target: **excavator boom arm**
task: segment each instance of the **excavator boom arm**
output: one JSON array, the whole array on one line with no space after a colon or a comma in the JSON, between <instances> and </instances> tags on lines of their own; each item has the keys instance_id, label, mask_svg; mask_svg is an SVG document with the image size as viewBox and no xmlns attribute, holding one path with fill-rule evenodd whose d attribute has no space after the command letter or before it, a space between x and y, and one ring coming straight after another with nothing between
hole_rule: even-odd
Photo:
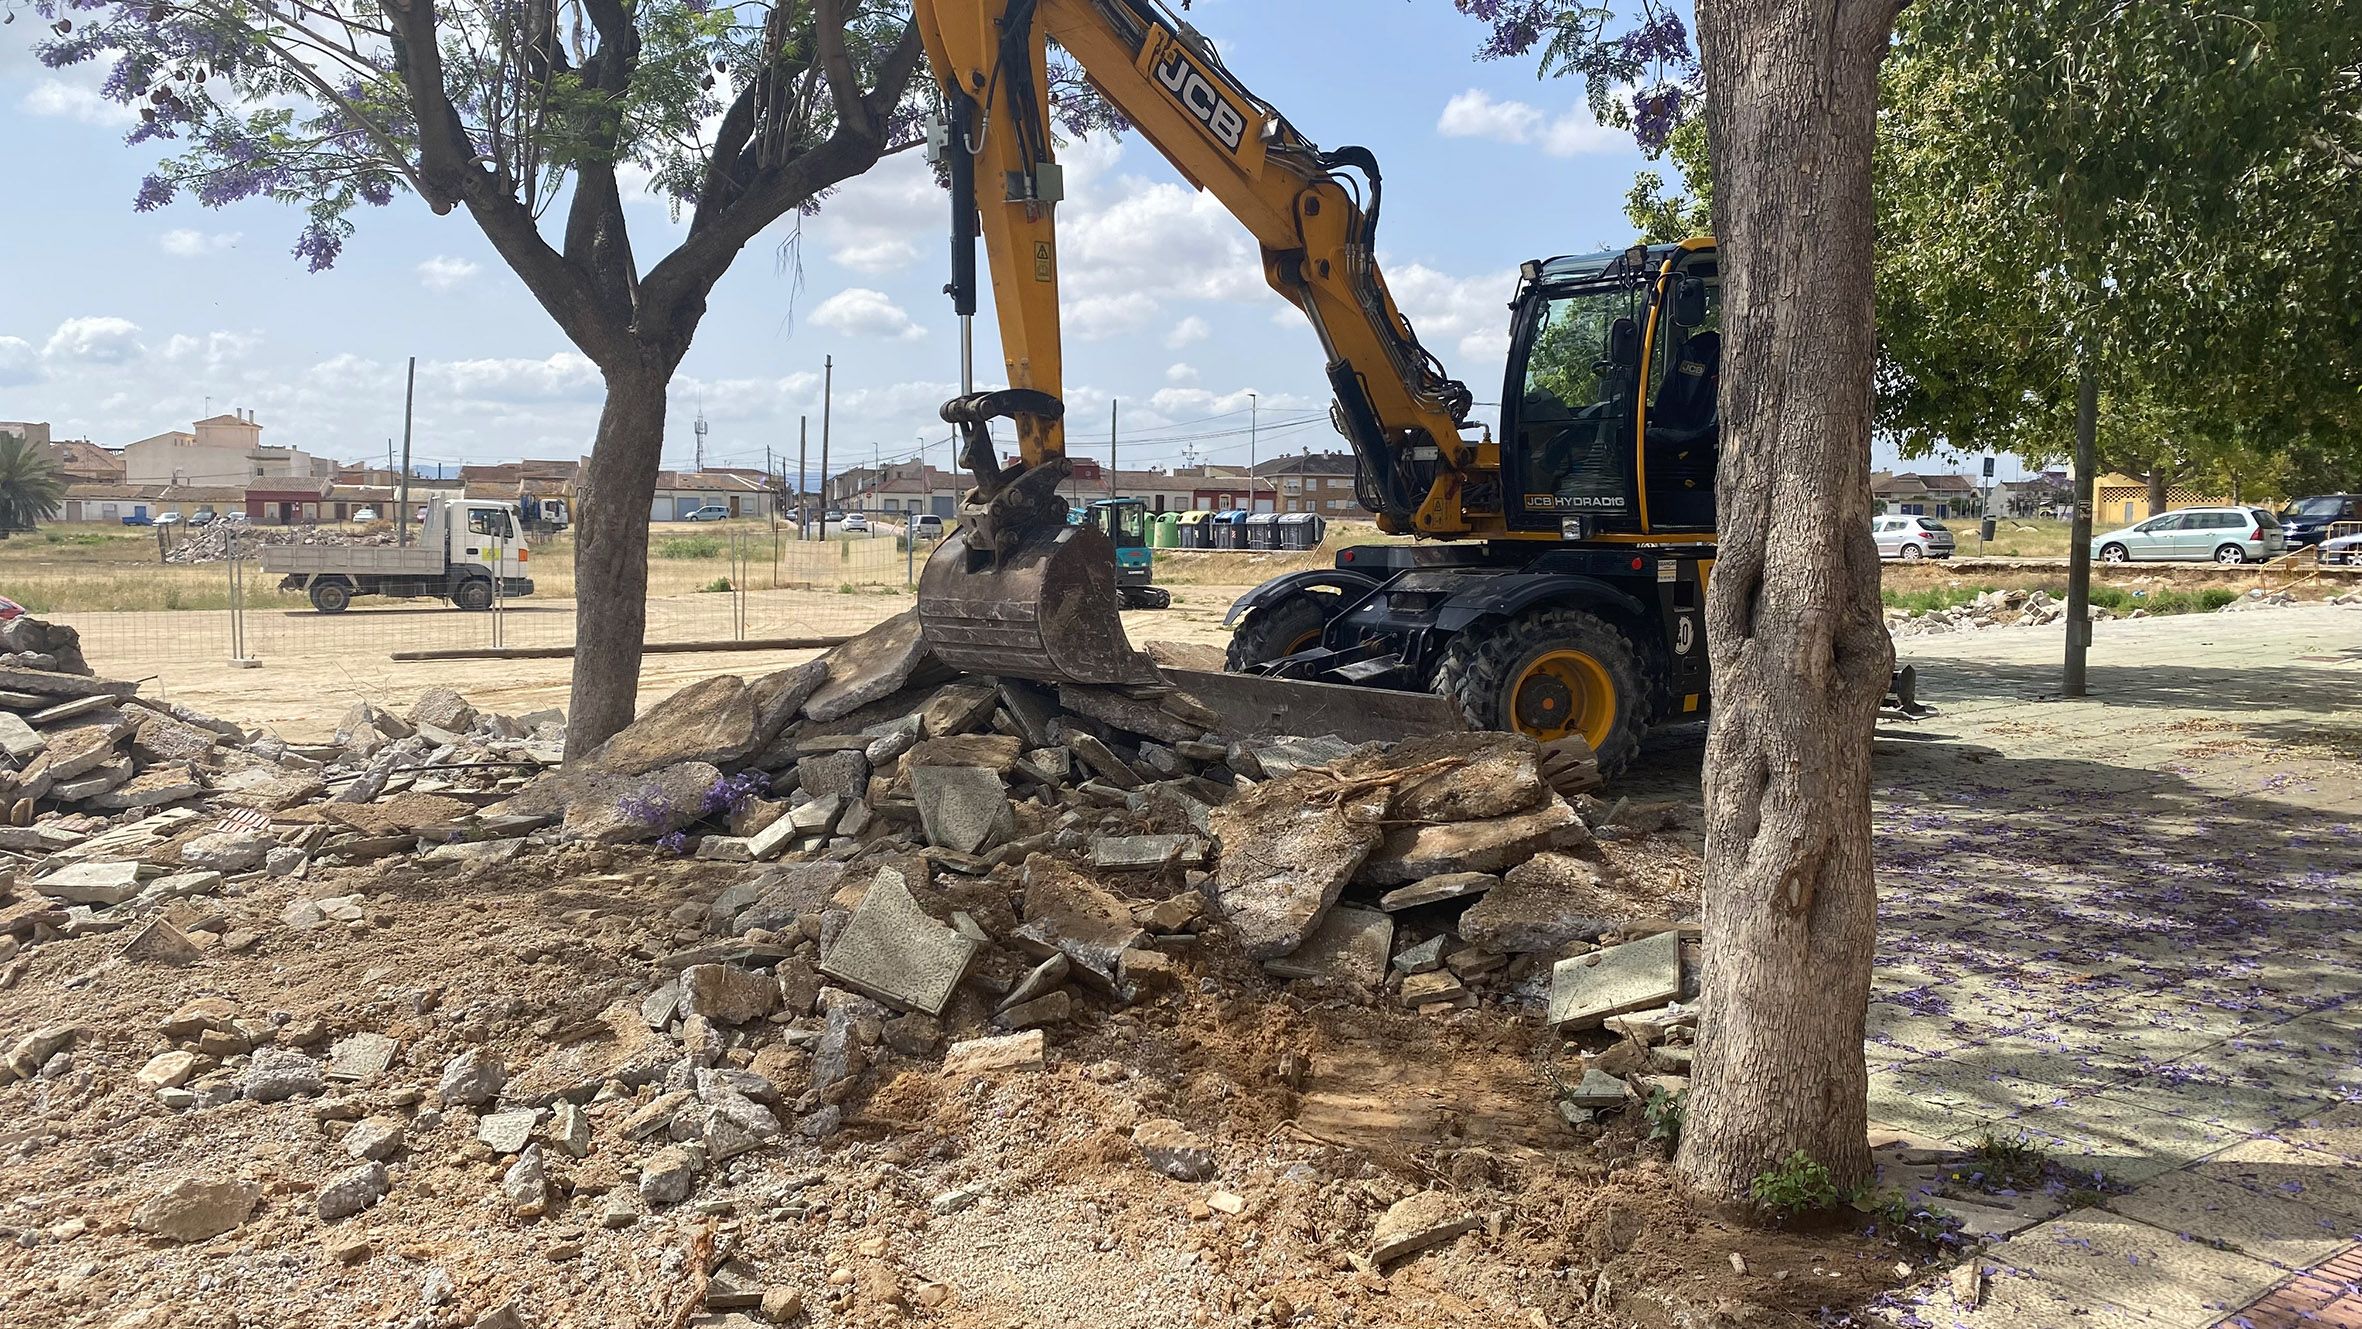
<instances>
[{"instance_id":1,"label":"excavator boom arm","mask_svg":"<svg viewBox=\"0 0 2362 1329\"><path fill-rule=\"evenodd\" d=\"M1062 394L1055 203L1064 195L1052 143L1046 46L1052 41L1073 57L1094 87L1192 183L1214 195L1257 238L1267 282L1307 316L1323 348L1339 426L1355 449L1363 503L1391 530L1443 536L1476 534L1499 526L1498 451L1464 422L1472 396L1425 351L1387 289L1373 256L1383 185L1374 156L1358 148L1325 153L1231 76L1212 47L1156 0L914 0L915 16L953 127L948 141L955 195L953 294L963 313L973 311L973 288L962 291L962 250L970 221L985 243L1010 388L1039 396L964 393L944 414L969 432L966 459L987 501L1037 468L1051 484L1065 473L1063 429L1049 402ZM1004 473L991 455L983 423L998 414L1016 424L1020 465Z\"/></svg>"}]
</instances>

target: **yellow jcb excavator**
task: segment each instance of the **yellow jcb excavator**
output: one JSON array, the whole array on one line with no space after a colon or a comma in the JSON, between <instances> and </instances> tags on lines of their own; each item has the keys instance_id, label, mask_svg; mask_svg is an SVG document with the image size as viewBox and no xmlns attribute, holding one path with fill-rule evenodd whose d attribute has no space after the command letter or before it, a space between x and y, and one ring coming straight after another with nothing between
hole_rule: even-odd
<instances>
[{"instance_id":1,"label":"yellow jcb excavator","mask_svg":"<svg viewBox=\"0 0 2362 1329\"><path fill-rule=\"evenodd\" d=\"M958 531L930 560L919 586L923 629L941 659L976 672L1087 683L1153 683L1154 668L1128 644L1117 616L1113 552L1094 527L1065 523L1056 208L1064 190L1052 146L1046 44L1056 42L1116 109L1195 186L1213 193L1259 241L1267 282L1306 315L1326 359L1335 424L1357 456L1357 496L1384 530L1422 540L1341 550L1334 568L1279 577L1236 602L1230 669L1451 697L1472 724L1550 739L1582 734L1610 775L1632 757L1651 722L1705 709L1704 584L1714 557L1718 269L1711 239L1524 263L1516 296L1498 440L1468 418L1473 394L1421 346L1374 261L1384 187L1376 157L1364 148L1321 149L1231 75L1210 43L1156 0L916 0L914 10L946 112L940 140L953 192L953 299L963 325L963 392L942 410L964 435L963 463L977 476ZM976 392L972 348L978 233L988 253L1009 387ZM1004 468L988 431L995 417L1014 422L1019 461Z\"/></svg>"}]
</instances>

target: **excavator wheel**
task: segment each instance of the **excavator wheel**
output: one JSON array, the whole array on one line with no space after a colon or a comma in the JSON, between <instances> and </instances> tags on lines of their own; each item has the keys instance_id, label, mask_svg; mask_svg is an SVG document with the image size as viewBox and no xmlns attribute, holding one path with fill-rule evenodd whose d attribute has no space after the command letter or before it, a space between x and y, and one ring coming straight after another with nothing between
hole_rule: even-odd
<instances>
[{"instance_id":1,"label":"excavator wheel","mask_svg":"<svg viewBox=\"0 0 2362 1329\"><path fill-rule=\"evenodd\" d=\"M1119 594L1123 609L1144 610L1161 610L1171 607L1171 594L1164 588L1152 586L1119 587Z\"/></svg>"},{"instance_id":2,"label":"excavator wheel","mask_svg":"<svg viewBox=\"0 0 2362 1329\"><path fill-rule=\"evenodd\" d=\"M1275 661L1318 645L1334 605L1334 598L1301 591L1278 602L1253 610L1233 634L1226 653L1225 668L1232 673Z\"/></svg>"},{"instance_id":3,"label":"excavator wheel","mask_svg":"<svg viewBox=\"0 0 2362 1329\"><path fill-rule=\"evenodd\" d=\"M1595 614L1546 606L1495 626L1464 631L1448 645L1435 677L1435 691L1454 700L1473 727L1520 732L1542 743L1578 735L1592 746L1603 778L1618 775L1639 751L1652 709L1642 659L1625 633Z\"/></svg>"}]
</instances>

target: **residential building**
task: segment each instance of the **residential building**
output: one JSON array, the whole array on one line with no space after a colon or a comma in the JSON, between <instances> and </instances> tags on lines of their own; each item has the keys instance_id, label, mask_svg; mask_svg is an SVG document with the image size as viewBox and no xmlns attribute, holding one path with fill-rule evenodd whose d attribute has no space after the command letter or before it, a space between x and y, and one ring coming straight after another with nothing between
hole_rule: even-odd
<instances>
[{"instance_id":1,"label":"residential building","mask_svg":"<svg viewBox=\"0 0 2362 1329\"><path fill-rule=\"evenodd\" d=\"M2169 486L2163 508L2152 503L2148 482L2144 477L2108 472L2094 479L2094 529L2104 529L2146 519L2164 511L2189 507L2233 505L2237 500L2199 488L2187 486Z\"/></svg>"},{"instance_id":2,"label":"residential building","mask_svg":"<svg viewBox=\"0 0 2362 1329\"><path fill-rule=\"evenodd\" d=\"M15 434L33 446L47 446L52 442L51 425L47 422L13 421L0 421L0 434Z\"/></svg>"},{"instance_id":3,"label":"residential building","mask_svg":"<svg viewBox=\"0 0 2362 1329\"><path fill-rule=\"evenodd\" d=\"M334 472L332 463L324 475L310 455L296 448L263 445L260 441L262 427L249 416L233 412L195 422L191 431L170 431L131 443L122 449L126 484L236 485L255 480L325 481Z\"/></svg>"},{"instance_id":4,"label":"residential building","mask_svg":"<svg viewBox=\"0 0 2362 1329\"><path fill-rule=\"evenodd\" d=\"M1883 515L1911 515L1941 518L1978 516L1981 512L1981 498L1975 482L1964 476L1881 472L1873 472L1871 483L1874 512Z\"/></svg>"},{"instance_id":5,"label":"residential building","mask_svg":"<svg viewBox=\"0 0 2362 1329\"><path fill-rule=\"evenodd\" d=\"M2017 518L2057 515L2063 508L2070 516L2073 499L2071 482L2067 470L2057 469L2019 480L2003 481L1995 486L1992 499L1992 511L1995 516Z\"/></svg>"},{"instance_id":6,"label":"residential building","mask_svg":"<svg viewBox=\"0 0 2362 1329\"><path fill-rule=\"evenodd\" d=\"M1254 468L1257 483L1248 506L1249 511L1290 513L1295 512L1315 513L1333 519L1358 515L1364 512L1356 491L1357 464L1353 455L1344 451L1279 457L1259 464Z\"/></svg>"},{"instance_id":7,"label":"residential building","mask_svg":"<svg viewBox=\"0 0 2362 1329\"><path fill-rule=\"evenodd\" d=\"M682 520L698 509L709 506L726 507L733 518L765 518L774 511L774 491L758 471L748 474L706 471L702 472L662 472L658 477L649 515L652 521Z\"/></svg>"},{"instance_id":8,"label":"residential building","mask_svg":"<svg viewBox=\"0 0 2362 1329\"><path fill-rule=\"evenodd\" d=\"M120 453L100 446L88 440L57 440L47 444L47 451L57 462L70 483L126 484L124 461ZM8 432L4 426L0 426L0 432Z\"/></svg>"}]
</instances>

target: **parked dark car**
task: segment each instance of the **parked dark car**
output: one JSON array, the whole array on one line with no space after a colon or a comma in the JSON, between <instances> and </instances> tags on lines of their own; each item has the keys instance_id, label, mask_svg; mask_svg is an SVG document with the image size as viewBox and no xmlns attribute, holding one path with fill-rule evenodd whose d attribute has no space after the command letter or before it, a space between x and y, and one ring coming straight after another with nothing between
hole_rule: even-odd
<instances>
[{"instance_id":1,"label":"parked dark car","mask_svg":"<svg viewBox=\"0 0 2362 1329\"><path fill-rule=\"evenodd\" d=\"M2362 521L2362 495L2337 494L2305 497L2293 501L2279 516L2291 549L2319 543L2326 538L2329 527L2334 523L2346 521Z\"/></svg>"}]
</instances>

